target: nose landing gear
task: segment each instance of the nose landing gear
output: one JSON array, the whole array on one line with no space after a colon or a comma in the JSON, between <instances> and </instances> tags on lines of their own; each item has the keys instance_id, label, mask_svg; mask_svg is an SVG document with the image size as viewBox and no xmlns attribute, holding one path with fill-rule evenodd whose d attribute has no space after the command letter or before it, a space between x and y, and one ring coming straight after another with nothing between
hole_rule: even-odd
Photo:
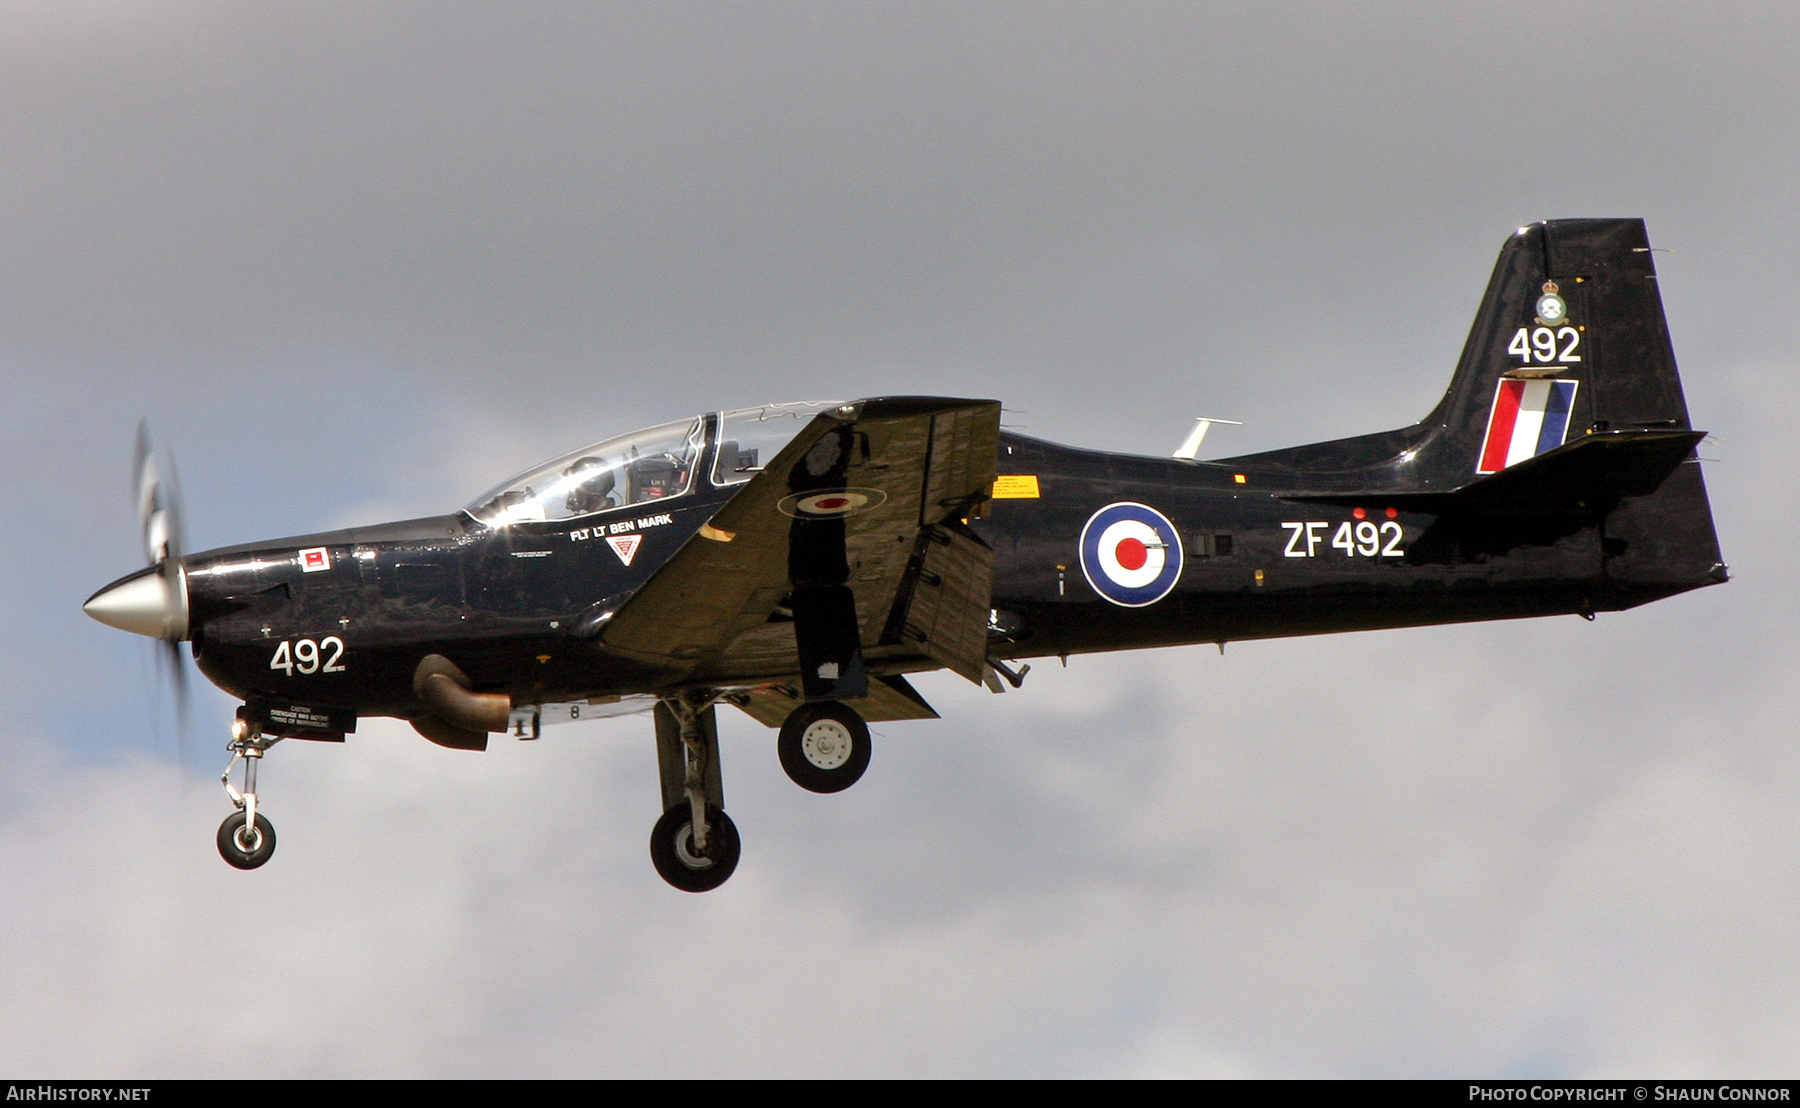
<instances>
[{"instance_id":1,"label":"nose landing gear","mask_svg":"<svg viewBox=\"0 0 1800 1108\"><path fill-rule=\"evenodd\" d=\"M221 777L221 783L237 810L223 821L217 834L217 845L222 858L233 867L244 870L258 868L269 860L276 846L276 835L271 822L257 810L256 770L266 750L280 740L280 736L264 737L258 724L241 716L233 723L232 740L227 747L233 757ZM231 784L231 773L241 759L244 764L244 786L241 792Z\"/></svg>"}]
</instances>

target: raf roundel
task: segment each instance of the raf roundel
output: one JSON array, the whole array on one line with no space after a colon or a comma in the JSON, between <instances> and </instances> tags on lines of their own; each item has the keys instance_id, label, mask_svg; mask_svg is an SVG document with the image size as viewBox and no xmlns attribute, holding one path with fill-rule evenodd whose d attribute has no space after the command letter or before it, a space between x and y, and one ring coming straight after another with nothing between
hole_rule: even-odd
<instances>
[{"instance_id":1,"label":"raf roundel","mask_svg":"<svg viewBox=\"0 0 1800 1108\"><path fill-rule=\"evenodd\" d=\"M1093 588L1108 601L1126 607L1143 607L1159 601L1171 591L1179 579L1184 562L1180 537L1171 522L1157 510L1132 501L1107 505L1091 516L1084 528L1079 542L1082 571Z\"/></svg>"},{"instance_id":2,"label":"raf roundel","mask_svg":"<svg viewBox=\"0 0 1800 1108\"><path fill-rule=\"evenodd\" d=\"M882 490L870 488L840 488L793 495L784 498L778 505L779 510L788 516L800 519L820 519L858 514L879 506L888 498Z\"/></svg>"}]
</instances>

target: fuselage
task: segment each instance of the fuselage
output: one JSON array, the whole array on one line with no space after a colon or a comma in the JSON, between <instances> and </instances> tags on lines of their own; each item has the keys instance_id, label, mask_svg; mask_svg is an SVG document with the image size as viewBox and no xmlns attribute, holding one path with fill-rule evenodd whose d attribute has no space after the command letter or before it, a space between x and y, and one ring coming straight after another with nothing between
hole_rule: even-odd
<instances>
[{"instance_id":1,"label":"fuselage","mask_svg":"<svg viewBox=\"0 0 1800 1108\"><path fill-rule=\"evenodd\" d=\"M1327 504L1284 498L1317 480L1291 467L1181 461L1080 450L1003 432L995 497L968 527L995 551L989 653L1003 659L1619 609L1723 579L1704 558L1675 566L1632 560L1662 525L1652 502L1589 521L1501 532L1382 503ZM741 486L710 483L717 437L709 415L700 474L684 494L557 519L484 526L468 512L215 549L185 557L194 658L205 675L232 694L324 706L367 715L410 715L419 709L411 682L422 654L453 656L479 690L507 693L517 705L674 691L668 675L605 649L596 632ZM1119 561L1095 554L1092 536L1106 508L1166 520L1173 542L1159 542L1151 531ZM781 674L711 672L708 684L755 683ZM1669 480L1699 482L1698 465L1688 464ZM1129 588L1161 565L1161 584Z\"/></svg>"}]
</instances>

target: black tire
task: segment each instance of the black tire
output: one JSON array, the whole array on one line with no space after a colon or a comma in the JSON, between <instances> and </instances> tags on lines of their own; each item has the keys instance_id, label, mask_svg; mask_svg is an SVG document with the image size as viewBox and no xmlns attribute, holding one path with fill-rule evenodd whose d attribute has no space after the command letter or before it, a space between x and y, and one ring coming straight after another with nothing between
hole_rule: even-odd
<instances>
[{"instance_id":1,"label":"black tire","mask_svg":"<svg viewBox=\"0 0 1800 1108\"><path fill-rule=\"evenodd\" d=\"M869 766L872 750L869 729L858 713L838 701L803 705L791 713L780 729L778 740L778 757L785 772L797 785L816 793L835 793L848 788L859 780Z\"/></svg>"},{"instance_id":2,"label":"black tire","mask_svg":"<svg viewBox=\"0 0 1800 1108\"><path fill-rule=\"evenodd\" d=\"M276 837L272 824L260 812L255 818L254 839L244 833L246 826L246 814L241 809L227 817L220 826L217 837L217 846L223 859L235 868L246 870L258 868L268 861L275 849Z\"/></svg>"},{"instance_id":3,"label":"black tire","mask_svg":"<svg viewBox=\"0 0 1800 1108\"><path fill-rule=\"evenodd\" d=\"M741 844L735 825L721 809L707 808L708 840L706 854L698 857L692 850L692 819L689 804L683 803L665 812L653 829L650 845L651 857L658 874L673 887L686 892L704 892L719 887L732 875L740 858Z\"/></svg>"}]
</instances>

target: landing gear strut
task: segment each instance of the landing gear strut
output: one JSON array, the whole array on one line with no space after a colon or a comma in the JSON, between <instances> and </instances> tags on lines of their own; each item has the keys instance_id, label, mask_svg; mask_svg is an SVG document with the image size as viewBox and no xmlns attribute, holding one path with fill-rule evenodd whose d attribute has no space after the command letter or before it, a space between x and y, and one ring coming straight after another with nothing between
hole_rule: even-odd
<instances>
[{"instance_id":1,"label":"landing gear strut","mask_svg":"<svg viewBox=\"0 0 1800 1108\"><path fill-rule=\"evenodd\" d=\"M677 889L690 892L706 892L723 884L735 870L742 849L737 830L723 808L714 697L697 691L661 699L654 712L664 813L653 829L650 846L652 860L660 876Z\"/></svg>"},{"instance_id":2,"label":"landing gear strut","mask_svg":"<svg viewBox=\"0 0 1800 1108\"><path fill-rule=\"evenodd\" d=\"M246 870L258 868L269 860L276 846L275 831L270 821L257 810L256 771L265 751L281 738L263 736L258 724L240 717L233 723L232 740L227 747L233 757L221 777L221 783L237 810L221 824L217 837L218 850L226 862L236 868ZM241 759L244 763L243 788L241 792L230 783L231 773Z\"/></svg>"},{"instance_id":3,"label":"landing gear strut","mask_svg":"<svg viewBox=\"0 0 1800 1108\"><path fill-rule=\"evenodd\" d=\"M848 788L859 780L868 767L872 752L869 728L856 711L838 701L802 705L794 710L783 724L778 734L778 756L784 770L797 785L817 793L834 793Z\"/></svg>"}]
</instances>

